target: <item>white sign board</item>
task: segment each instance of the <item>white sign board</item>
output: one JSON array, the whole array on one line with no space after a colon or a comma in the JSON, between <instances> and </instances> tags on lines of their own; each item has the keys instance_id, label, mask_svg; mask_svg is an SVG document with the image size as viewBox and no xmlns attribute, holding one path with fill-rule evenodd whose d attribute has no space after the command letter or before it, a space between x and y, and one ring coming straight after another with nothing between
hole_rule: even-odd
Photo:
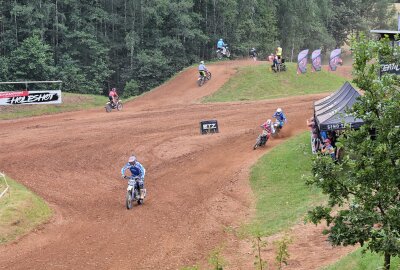
<instances>
[{"instance_id":1,"label":"white sign board","mask_svg":"<svg viewBox=\"0 0 400 270\"><path fill-rule=\"evenodd\" d=\"M0 105L14 105L35 104L61 104L62 102L61 94L61 90L41 90L39 91L20 91L4 92L0 92Z\"/></svg>"}]
</instances>

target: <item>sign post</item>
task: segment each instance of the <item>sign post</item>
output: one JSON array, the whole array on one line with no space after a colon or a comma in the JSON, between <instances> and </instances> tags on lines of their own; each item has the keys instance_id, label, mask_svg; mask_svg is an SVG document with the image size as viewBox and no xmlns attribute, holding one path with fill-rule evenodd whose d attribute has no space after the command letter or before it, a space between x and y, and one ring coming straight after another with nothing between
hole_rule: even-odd
<instances>
[{"instance_id":1,"label":"sign post","mask_svg":"<svg viewBox=\"0 0 400 270\"><path fill-rule=\"evenodd\" d=\"M201 121L200 124L200 132L202 135L205 134L214 133L218 133L219 131L218 124L217 120L208 120L206 121Z\"/></svg>"}]
</instances>

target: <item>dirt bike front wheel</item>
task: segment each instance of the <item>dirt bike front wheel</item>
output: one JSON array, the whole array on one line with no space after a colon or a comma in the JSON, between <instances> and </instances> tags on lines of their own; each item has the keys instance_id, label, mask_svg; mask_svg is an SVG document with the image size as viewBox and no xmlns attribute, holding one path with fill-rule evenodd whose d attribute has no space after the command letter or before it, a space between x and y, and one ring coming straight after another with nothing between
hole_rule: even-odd
<instances>
[{"instance_id":1,"label":"dirt bike front wheel","mask_svg":"<svg viewBox=\"0 0 400 270\"><path fill-rule=\"evenodd\" d=\"M128 210L132 208L132 193L129 191L127 191L126 198L126 206Z\"/></svg>"},{"instance_id":2,"label":"dirt bike front wheel","mask_svg":"<svg viewBox=\"0 0 400 270\"><path fill-rule=\"evenodd\" d=\"M225 56L229 58L231 54L230 52L231 51L227 49L225 53Z\"/></svg>"},{"instance_id":3,"label":"dirt bike front wheel","mask_svg":"<svg viewBox=\"0 0 400 270\"><path fill-rule=\"evenodd\" d=\"M123 104L119 102L118 102L117 106L117 110L120 111L122 110L123 106Z\"/></svg>"},{"instance_id":4,"label":"dirt bike front wheel","mask_svg":"<svg viewBox=\"0 0 400 270\"><path fill-rule=\"evenodd\" d=\"M255 145L253 146L253 150L256 150L261 144L261 137L259 136L256 141Z\"/></svg>"}]
</instances>

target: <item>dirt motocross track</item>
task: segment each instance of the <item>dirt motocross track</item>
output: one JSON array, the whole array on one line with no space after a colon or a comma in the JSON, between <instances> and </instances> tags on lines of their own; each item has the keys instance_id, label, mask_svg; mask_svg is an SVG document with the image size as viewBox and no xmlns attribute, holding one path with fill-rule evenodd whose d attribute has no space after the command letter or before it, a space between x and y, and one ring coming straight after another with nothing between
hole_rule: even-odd
<instances>
[{"instance_id":1,"label":"dirt motocross track","mask_svg":"<svg viewBox=\"0 0 400 270\"><path fill-rule=\"evenodd\" d=\"M312 102L326 95L314 95L255 102L200 104L199 99L216 91L235 73L238 66L253 65L252 61L232 61L210 65L213 79L200 88L196 85L197 73L195 68L183 71L166 84L127 104L121 112L106 113L103 108L92 110L0 122L0 170L22 183L45 199L55 211L54 217L48 224L10 244L0 246L0 269L180 269L185 266L198 264L207 270L207 259L211 251L222 244L226 246L223 256L228 265L223 269L253 269L254 258L251 247L225 230L228 226L235 227L250 220L254 207L254 200L249 185L249 168L269 149L289 138L306 130L305 120L312 114ZM331 248L320 232L320 227L298 225L299 229L293 228L294 242L289 265L284 269L315 269L336 259L349 250ZM125 206L126 180L120 179L120 169L134 152L147 171L146 184L148 192L144 205L127 210ZM281 138L269 141L266 147L253 152L252 147L259 132L258 126L269 117L277 107L282 107L286 112L289 122L282 131ZM219 125L220 133L212 135L199 135L199 121L217 118ZM265 250L267 256L274 258L271 251Z\"/></svg>"}]
</instances>

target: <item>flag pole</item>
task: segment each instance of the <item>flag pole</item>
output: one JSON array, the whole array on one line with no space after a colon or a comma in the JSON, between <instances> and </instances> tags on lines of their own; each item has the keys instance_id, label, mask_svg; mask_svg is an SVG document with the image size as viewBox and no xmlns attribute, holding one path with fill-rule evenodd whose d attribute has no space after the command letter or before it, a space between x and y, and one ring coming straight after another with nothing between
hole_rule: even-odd
<instances>
[{"instance_id":1,"label":"flag pole","mask_svg":"<svg viewBox=\"0 0 400 270\"><path fill-rule=\"evenodd\" d=\"M400 13L399 12L397 13L398 17L398 31L400 31Z\"/></svg>"}]
</instances>

